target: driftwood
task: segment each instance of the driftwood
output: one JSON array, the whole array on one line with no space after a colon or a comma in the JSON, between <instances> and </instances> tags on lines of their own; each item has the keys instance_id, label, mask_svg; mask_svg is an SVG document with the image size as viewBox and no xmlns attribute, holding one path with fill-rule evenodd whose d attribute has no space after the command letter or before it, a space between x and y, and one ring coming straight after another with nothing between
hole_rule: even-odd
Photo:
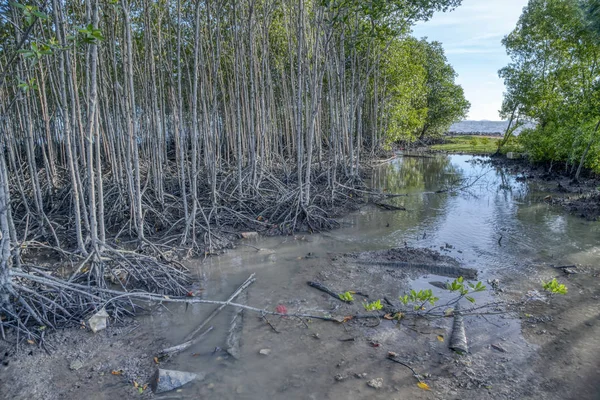
<instances>
[{"instance_id":1,"label":"driftwood","mask_svg":"<svg viewBox=\"0 0 600 400\"><path fill-rule=\"evenodd\" d=\"M448 265L441 265L417 263L406 262L359 260L353 260L353 262L361 264L381 266L384 267L392 267L411 268L423 270L429 273L439 275L453 277L458 277L462 276L464 279L471 280L477 279L477 270L468 268L465 268Z\"/></svg>"},{"instance_id":2,"label":"driftwood","mask_svg":"<svg viewBox=\"0 0 600 400\"><path fill-rule=\"evenodd\" d=\"M464 326L463 317L460 310L460 304L457 302L453 313L454 315L454 322L451 337L449 348L461 354L465 354L468 353L468 347L466 335Z\"/></svg>"},{"instance_id":3,"label":"driftwood","mask_svg":"<svg viewBox=\"0 0 600 400\"><path fill-rule=\"evenodd\" d=\"M218 307L195 329L186 336L183 343L160 351L159 357L171 356L185 350L201 340L205 336L214 328L211 326L199 336L196 337L199 332L224 308L230 304L237 297L251 284L255 281L255 274L251 274L247 280L223 303Z\"/></svg>"},{"instance_id":4,"label":"driftwood","mask_svg":"<svg viewBox=\"0 0 600 400\"><path fill-rule=\"evenodd\" d=\"M241 294L240 293L253 283L255 280L255 275L253 272L246 280L226 301L225 304L222 304L211 313L202 324L201 324L193 331L185 337L186 341L190 340L211 321L218 313L237 297Z\"/></svg>"},{"instance_id":5,"label":"driftwood","mask_svg":"<svg viewBox=\"0 0 600 400\"><path fill-rule=\"evenodd\" d=\"M213 326L210 326L208 329L194 339L185 342L181 344L164 349L159 352L158 358L162 358L169 357L173 355L183 351L202 340L207 334L213 330Z\"/></svg>"}]
</instances>

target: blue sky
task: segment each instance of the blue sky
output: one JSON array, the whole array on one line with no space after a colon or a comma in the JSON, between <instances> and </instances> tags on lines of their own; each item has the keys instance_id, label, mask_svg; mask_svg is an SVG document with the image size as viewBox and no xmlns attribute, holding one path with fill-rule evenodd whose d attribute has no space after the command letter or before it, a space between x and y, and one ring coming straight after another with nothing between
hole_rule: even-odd
<instances>
[{"instance_id":1,"label":"blue sky","mask_svg":"<svg viewBox=\"0 0 600 400\"><path fill-rule=\"evenodd\" d=\"M448 59L458 74L457 82L463 86L467 99L472 103L468 119L475 120L499 120L498 110L500 109L504 87L502 80L498 76L497 71L508 63L509 59L500 40L513 30L527 0L463 0L462 6L451 12L436 14L431 20L417 25L414 29L414 35L419 38L427 36L429 40L442 42Z\"/></svg>"}]
</instances>

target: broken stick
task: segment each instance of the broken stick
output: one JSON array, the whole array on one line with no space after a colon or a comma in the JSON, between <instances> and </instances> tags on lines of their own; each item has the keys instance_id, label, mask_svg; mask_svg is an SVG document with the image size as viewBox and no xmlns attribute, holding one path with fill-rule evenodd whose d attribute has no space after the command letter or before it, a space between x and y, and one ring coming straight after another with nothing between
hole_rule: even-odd
<instances>
[{"instance_id":1,"label":"broken stick","mask_svg":"<svg viewBox=\"0 0 600 400\"><path fill-rule=\"evenodd\" d=\"M255 273L252 273L246 280L226 301L225 304L221 305L212 312L203 323L199 325L196 329L186 336L184 340L188 341L194 338L195 335L199 332L224 308L228 305L244 290L249 286L255 281Z\"/></svg>"},{"instance_id":2,"label":"broken stick","mask_svg":"<svg viewBox=\"0 0 600 400\"><path fill-rule=\"evenodd\" d=\"M185 342L181 344L164 349L160 351L157 357L160 359L171 356L187 349L193 345L198 342L211 331L213 330L213 326L210 326L207 330L194 339Z\"/></svg>"},{"instance_id":3,"label":"broken stick","mask_svg":"<svg viewBox=\"0 0 600 400\"><path fill-rule=\"evenodd\" d=\"M201 340L204 336L210 332L214 327L210 327L198 337L195 337L219 312L228 305L251 284L255 281L255 275L253 272L244 282L227 300L213 311L196 329L186 336L183 343L163 350L159 353L159 358L170 356L185 350Z\"/></svg>"}]
</instances>

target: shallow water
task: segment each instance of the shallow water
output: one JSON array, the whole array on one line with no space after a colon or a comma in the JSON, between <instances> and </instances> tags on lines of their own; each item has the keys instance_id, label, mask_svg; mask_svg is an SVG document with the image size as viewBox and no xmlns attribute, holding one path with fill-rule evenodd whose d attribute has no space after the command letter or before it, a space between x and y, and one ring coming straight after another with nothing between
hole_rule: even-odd
<instances>
[{"instance_id":1,"label":"shallow water","mask_svg":"<svg viewBox=\"0 0 600 400\"><path fill-rule=\"evenodd\" d=\"M283 303L291 311L329 311L338 303L305 285L329 262L328 254L386 249L406 246L431 248L456 258L465 266L479 269L481 281L499 278L508 296L538 287L540 279L549 277L546 269L538 268L542 264L598 264L600 260L600 224L579 219L541 201L546 194L472 156L402 157L375 170L371 185L390 193L402 193L408 196L389 198L387 202L406 207L407 211L385 211L369 206L342 219L341 229L322 234L267 238L245 242L233 251L190 264L204 283L204 298L225 299L253 272L258 279L248 290L248 305L269 309ZM385 361L385 352L403 347L415 365L441 375L443 358L448 356L447 344L434 339L438 335L449 335L449 320L398 329L385 321L375 329L359 323L347 326L315 321L305 324L299 320L269 318L280 333L276 333L255 314L245 314L240 359L233 360L218 349L224 346L233 310L225 310L213 321L214 331L202 342L189 351L173 358L164 368L192 371L204 374L205 378L184 387L181 392L165 394L166 398L262 399L271 398L313 399L332 398L389 398L390 394L422 396L409 372ZM484 320L469 318L467 326L473 352L500 339L523 356L536 348L522 339L519 321L503 316ZM145 323L150 334L164 339L166 346L176 344L211 312L211 307L192 306L187 309L172 307L148 318ZM352 374L365 372L385 378L386 390L376 392ZM412 288L432 288L427 282L449 279L428 275L410 282ZM370 340L387 344L380 349L369 347ZM257 353L264 347L272 350L268 357ZM439 193L434 191L458 187L462 189ZM340 342L347 337L361 338L353 342ZM347 378L339 383L333 377L340 374ZM493 294L483 294L482 300L493 300ZM263 249L257 251L244 243Z\"/></svg>"}]
</instances>

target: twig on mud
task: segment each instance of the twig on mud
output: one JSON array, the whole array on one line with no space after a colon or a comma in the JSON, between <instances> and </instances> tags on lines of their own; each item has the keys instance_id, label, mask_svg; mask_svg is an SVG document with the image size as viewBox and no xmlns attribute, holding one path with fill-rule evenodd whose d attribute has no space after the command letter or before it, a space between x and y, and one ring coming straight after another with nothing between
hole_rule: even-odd
<instances>
[{"instance_id":1,"label":"twig on mud","mask_svg":"<svg viewBox=\"0 0 600 400\"><path fill-rule=\"evenodd\" d=\"M395 358L397 356L396 353L392 352L388 352L388 354L387 359L388 359L403 366L407 368L412 372L414 377L420 382L423 382L420 375L408 364Z\"/></svg>"},{"instance_id":2,"label":"twig on mud","mask_svg":"<svg viewBox=\"0 0 600 400\"><path fill-rule=\"evenodd\" d=\"M312 287L325 293L336 299L345 303L351 304L352 302L351 300L347 300L343 298L337 293L336 293L328 288L322 284L318 282L310 281L308 281L307 284Z\"/></svg>"},{"instance_id":3,"label":"twig on mud","mask_svg":"<svg viewBox=\"0 0 600 400\"><path fill-rule=\"evenodd\" d=\"M265 322L265 323L269 325L270 327L274 332L279 334L281 332L277 330L267 318L266 315L262 314L261 317Z\"/></svg>"}]
</instances>

